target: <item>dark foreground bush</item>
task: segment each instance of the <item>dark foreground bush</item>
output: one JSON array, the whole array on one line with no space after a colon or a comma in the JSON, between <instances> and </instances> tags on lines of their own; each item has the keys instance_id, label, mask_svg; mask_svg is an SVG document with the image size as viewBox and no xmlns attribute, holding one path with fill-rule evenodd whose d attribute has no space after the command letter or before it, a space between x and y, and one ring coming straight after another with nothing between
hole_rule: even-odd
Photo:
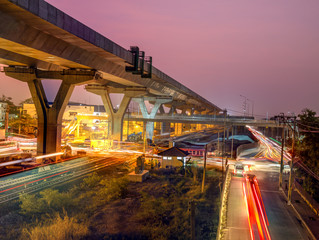
<instances>
[{"instance_id":1,"label":"dark foreground bush","mask_svg":"<svg viewBox=\"0 0 319 240\"><path fill-rule=\"evenodd\" d=\"M30 229L23 229L22 239L39 240L65 240L82 239L88 235L89 232L87 224L79 223L73 218L71 218L66 215L62 217L57 213L56 217L44 223Z\"/></svg>"}]
</instances>

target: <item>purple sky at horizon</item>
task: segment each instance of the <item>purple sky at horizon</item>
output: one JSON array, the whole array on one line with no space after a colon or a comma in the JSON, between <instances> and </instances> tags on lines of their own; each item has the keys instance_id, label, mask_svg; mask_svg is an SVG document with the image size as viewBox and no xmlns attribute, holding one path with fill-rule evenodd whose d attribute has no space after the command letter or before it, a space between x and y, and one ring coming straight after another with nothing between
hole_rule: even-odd
<instances>
[{"instance_id":1,"label":"purple sky at horizon","mask_svg":"<svg viewBox=\"0 0 319 240\"><path fill-rule=\"evenodd\" d=\"M283 112L292 112L299 113L303 108L307 107L319 112L319 93L319 66L319 1L315 0L302 1L298 0L257 1L247 0L200 0L196 1L186 0L164 0L160 1L140 0L133 1L125 0L110 1L100 0L91 1L77 0L47 0L51 4L127 49L133 45L137 45L149 55L153 57L153 65L213 103L220 107L243 112L243 95L254 101L255 114L266 116L267 112L271 115ZM0 78L0 92L13 97L18 102L29 96L25 83L11 80L15 87L9 89L6 83L6 78L1 73ZM84 92L83 87L78 87L70 100L101 104L99 97ZM231 115L239 113L230 111Z\"/></svg>"}]
</instances>

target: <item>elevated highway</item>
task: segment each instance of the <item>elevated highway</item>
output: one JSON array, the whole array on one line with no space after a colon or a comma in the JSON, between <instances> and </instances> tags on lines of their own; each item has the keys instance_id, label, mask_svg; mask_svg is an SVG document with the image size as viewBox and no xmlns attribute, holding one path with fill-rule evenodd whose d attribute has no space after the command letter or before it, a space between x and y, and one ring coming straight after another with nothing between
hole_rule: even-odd
<instances>
[{"instance_id":1,"label":"elevated highway","mask_svg":"<svg viewBox=\"0 0 319 240\"><path fill-rule=\"evenodd\" d=\"M4 68L4 72L8 76L28 83L29 88L38 113L39 119L38 153L43 154L57 151L60 147L60 141L62 115L71 95L75 85L86 84L86 89L91 92L100 95L110 118L112 125L111 129L114 139L121 140L122 136L122 121L128 105L132 98L139 99L140 108L145 110L145 101L149 101L154 104L153 111L147 115L144 110L145 116L149 119L154 118L157 112L164 104L173 110L181 109L218 115L221 109L152 65L152 57L146 57L144 52L133 46L129 51L53 6L42 0L0 0L0 63L10 66ZM49 105L40 79L60 79L62 83L52 106ZM120 105L119 109L115 109L110 99L109 93L123 93L124 97ZM149 123L149 128L152 129L152 123Z\"/></svg>"},{"instance_id":2,"label":"elevated highway","mask_svg":"<svg viewBox=\"0 0 319 240\"><path fill-rule=\"evenodd\" d=\"M245 126L245 125L263 127L270 127L283 128L276 121L272 120L257 120L251 117L249 118L233 116L227 116L225 119L224 116L219 115L206 115L196 114L192 115L182 114L157 114L154 118L148 119L150 118L146 118L141 114L132 114L126 113L123 119L129 119L133 121L141 121L162 122L166 122L187 123L210 124L216 125L220 125Z\"/></svg>"}]
</instances>

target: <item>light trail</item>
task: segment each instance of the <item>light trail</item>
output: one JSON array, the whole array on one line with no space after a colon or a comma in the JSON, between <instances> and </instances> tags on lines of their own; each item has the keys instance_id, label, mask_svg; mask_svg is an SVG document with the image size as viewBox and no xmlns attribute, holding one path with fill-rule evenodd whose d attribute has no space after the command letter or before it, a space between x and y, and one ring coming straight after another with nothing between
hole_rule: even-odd
<instances>
[{"instance_id":1,"label":"light trail","mask_svg":"<svg viewBox=\"0 0 319 240\"><path fill-rule=\"evenodd\" d=\"M55 173L53 171L57 169L51 169L48 171L39 172L39 173L17 179L19 180L11 183L13 186L7 188L0 191L0 204L18 198L20 194L25 194L34 192L55 185L61 184L81 178L86 175L90 173L104 168L110 166L121 164L128 161L124 159L118 159L118 158L106 160L105 158L97 158L93 161L85 161L86 164L90 164L87 167L82 165L78 166L79 170L64 169L62 168L58 169L60 171ZM49 176L40 176L44 174L43 173ZM56 176L64 176L62 177L56 178ZM0 188L4 188L3 184ZM69 164L67 162L62 164ZM32 178L38 178L33 180ZM49 179L53 180L45 181ZM18 183L22 181L24 183ZM28 172L23 172L24 174ZM7 180L10 181L10 179Z\"/></svg>"},{"instance_id":2,"label":"light trail","mask_svg":"<svg viewBox=\"0 0 319 240\"><path fill-rule=\"evenodd\" d=\"M46 179L56 176L60 175L64 173L69 172L69 170L68 170L55 174L42 178L29 182L23 184L10 188L0 191L0 193L1 193L11 190L24 186L40 181Z\"/></svg>"},{"instance_id":3,"label":"light trail","mask_svg":"<svg viewBox=\"0 0 319 240\"><path fill-rule=\"evenodd\" d=\"M243 188L243 193L245 201L247 213L249 224L249 228L251 239L255 239L257 237L262 240L271 240L270 233L268 227L269 223L268 220L262 199L259 188L257 180L255 175L249 175L245 177L245 178L242 184ZM258 229L254 233L254 227Z\"/></svg>"},{"instance_id":4,"label":"light trail","mask_svg":"<svg viewBox=\"0 0 319 240\"><path fill-rule=\"evenodd\" d=\"M255 197L255 201L256 200L260 215L261 215L261 217L263 225L263 229L265 230L267 238L268 239L270 240L271 239L270 236L269 229L268 231L268 226L265 219L264 212L261 205L259 198L257 195L255 185L252 185L253 192Z\"/></svg>"},{"instance_id":5,"label":"light trail","mask_svg":"<svg viewBox=\"0 0 319 240\"><path fill-rule=\"evenodd\" d=\"M29 158L17 160L1 163L0 162L0 167L6 166L13 165L24 162L36 160L46 158L57 156L63 155L63 153L53 153L51 154L43 155L32 158Z\"/></svg>"},{"instance_id":6,"label":"light trail","mask_svg":"<svg viewBox=\"0 0 319 240\"><path fill-rule=\"evenodd\" d=\"M54 153L45 155L38 156L34 158L36 159L40 159L52 157L63 155L65 153L60 152L56 152L58 153Z\"/></svg>"},{"instance_id":7,"label":"light trail","mask_svg":"<svg viewBox=\"0 0 319 240\"><path fill-rule=\"evenodd\" d=\"M273 161L280 162L281 158L281 145L280 145L275 141L271 139L266 137L260 132L247 125L248 130L252 133L265 149L263 152L258 154L260 156L262 155L266 158ZM291 155L286 151L284 151L284 162L286 163L291 160Z\"/></svg>"},{"instance_id":8,"label":"light trail","mask_svg":"<svg viewBox=\"0 0 319 240\"><path fill-rule=\"evenodd\" d=\"M244 197L246 208L247 215L248 219L249 228L251 239L252 240L256 239L254 237L252 226L251 219L248 206L248 203L245 184L244 182L242 183L243 187Z\"/></svg>"}]
</instances>

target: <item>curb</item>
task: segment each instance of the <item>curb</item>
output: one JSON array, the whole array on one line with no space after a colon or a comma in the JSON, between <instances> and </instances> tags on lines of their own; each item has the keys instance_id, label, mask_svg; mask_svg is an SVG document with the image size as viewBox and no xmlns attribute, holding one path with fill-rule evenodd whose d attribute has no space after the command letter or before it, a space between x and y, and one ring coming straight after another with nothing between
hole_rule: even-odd
<instances>
[{"instance_id":1,"label":"curb","mask_svg":"<svg viewBox=\"0 0 319 240\"><path fill-rule=\"evenodd\" d=\"M298 217L302 224L307 230L311 238L311 239L315 240L317 239L312 232L306 223L301 216L292 203L289 205L287 206L291 206L295 213L297 217ZM280 191L287 201L288 201L288 199L284 191L282 190L280 190Z\"/></svg>"}]
</instances>

